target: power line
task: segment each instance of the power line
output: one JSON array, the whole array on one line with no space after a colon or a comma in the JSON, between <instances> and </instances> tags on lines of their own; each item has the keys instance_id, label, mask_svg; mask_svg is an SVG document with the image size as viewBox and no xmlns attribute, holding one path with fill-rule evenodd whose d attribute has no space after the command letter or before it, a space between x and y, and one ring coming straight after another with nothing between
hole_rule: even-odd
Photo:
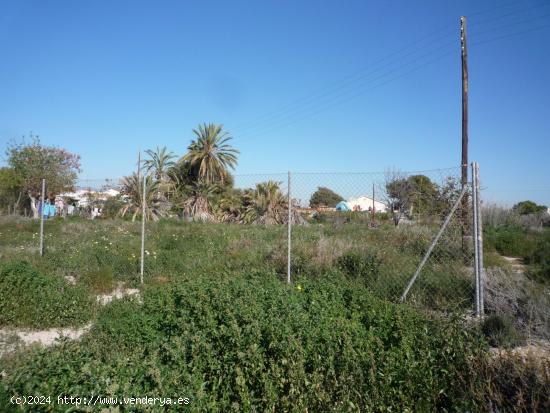
<instances>
[{"instance_id":1,"label":"power line","mask_svg":"<svg viewBox=\"0 0 550 413\"><path fill-rule=\"evenodd\" d=\"M347 76L341 80L333 83L329 88L324 87L319 89L315 92L301 98L291 104L283 106L280 110L260 116L255 121L242 125L237 126L232 130L238 130L247 129L251 126L272 118L281 116L289 112L291 108L298 106L303 102L310 102L329 95L339 90L342 86L351 85L367 78L371 75L390 65L393 60L380 66L381 63L395 56L397 57L401 52L406 51L412 47L417 45L428 39L436 34L440 33L444 30L449 30L449 27L442 27L396 51L387 55L386 56L363 68L351 75ZM417 50L413 50L398 58L408 57ZM444 37L449 37L452 33L447 33ZM438 36L435 40L439 41L442 38Z\"/></svg>"},{"instance_id":2,"label":"power line","mask_svg":"<svg viewBox=\"0 0 550 413\"><path fill-rule=\"evenodd\" d=\"M341 99L326 102L321 107L315 108L314 112L307 113L302 116L301 117L299 112L294 114L286 119L282 119L273 124L263 125L260 131L264 133L266 126L272 129L272 126L286 126L302 119L313 116L322 112L325 110L362 96L366 93L412 73L451 54L454 50L449 50L439 55L435 58L416 66L405 72L373 86L367 89L361 89L359 92L351 94L349 97L342 99L342 96L336 96ZM251 137L251 133L240 136L239 139L245 139ZM382 78L388 75L386 73L378 78ZM398 68L391 71L394 72L401 68ZM299 118L295 118L298 114ZM291 118L293 120L286 121Z\"/></svg>"},{"instance_id":3,"label":"power line","mask_svg":"<svg viewBox=\"0 0 550 413\"><path fill-rule=\"evenodd\" d=\"M492 42L517 36L533 32L547 28L549 28L550 24L549 24L541 26L530 29L525 30L507 34L498 37L480 41L474 42L473 41L472 45L481 45Z\"/></svg>"},{"instance_id":4,"label":"power line","mask_svg":"<svg viewBox=\"0 0 550 413\"><path fill-rule=\"evenodd\" d=\"M481 25L485 25L492 22L500 20L504 18L520 15L520 14L531 11L540 7L550 6L550 3L540 3L527 8L521 8L504 14L493 16L492 18L488 18L480 21L475 21L475 18L473 23L469 24L470 27L473 27ZM468 16L471 17L472 15Z\"/></svg>"},{"instance_id":5,"label":"power line","mask_svg":"<svg viewBox=\"0 0 550 413\"><path fill-rule=\"evenodd\" d=\"M467 14L469 18L480 15L489 13L499 9L505 8L510 5L514 4L518 4L518 0L514 0L509 2L501 3L497 6L493 6L489 8L476 12ZM547 4L545 3L540 3L543 4Z\"/></svg>"},{"instance_id":6,"label":"power line","mask_svg":"<svg viewBox=\"0 0 550 413\"><path fill-rule=\"evenodd\" d=\"M443 26L417 40L410 43L394 52L389 54L370 65L339 81L335 82L328 88L322 88L312 93L301 98L290 104L285 105L280 109L274 112L263 114L251 122L238 125L231 129L238 133L269 121L273 121L276 118L280 118L296 109L306 104L310 104L316 100L338 92L338 90L344 86L352 86L354 83L364 81L368 76L373 74L388 66L392 60L403 58L415 53L414 49L405 55L399 56L402 53L416 46L442 32L450 30L448 26ZM543 6L548 5L545 3L540 3L528 8L522 7L513 11L487 19L476 22L471 25L477 25L518 14ZM511 2L472 14L479 15L497 10L512 4L518 4L515 2ZM381 63L388 60L390 58L390 62L378 67ZM446 33L444 37L450 36L453 33ZM488 33L492 31L489 30L482 33ZM441 37L435 39L439 41Z\"/></svg>"},{"instance_id":7,"label":"power line","mask_svg":"<svg viewBox=\"0 0 550 413\"><path fill-rule=\"evenodd\" d=\"M410 50L412 46L419 45L425 40L448 29L443 27L400 49L379 60L377 68L364 73L360 71L334 84L330 89L319 91L309 96L303 98L292 104L284 106L285 110L280 110L260 117L243 127L238 128L241 132L240 139L245 139L254 132L255 135L273 127L285 126L307 117L317 114L328 108L353 99L367 92L413 72L430 63L437 61L451 53L451 51L442 54L433 59L379 84L372 84L402 69L406 69L423 58L433 55L453 42L444 44L418 56L414 56L420 51L417 47ZM507 38L542 29L547 25L506 34L495 38L483 39L472 43L472 45L479 45ZM489 29L477 34L484 34L497 33L501 29L508 29L545 17L545 15ZM500 17L517 14L518 10L508 13ZM382 66L378 65L391 57L395 57ZM539 4L529 9L523 9L518 11L530 10L543 5ZM393 65L398 65L390 70L381 70ZM403 62L403 59L410 56L415 58ZM408 51L406 54L399 56L403 51ZM379 76L371 77L380 71ZM435 41L440 41L442 37L438 37ZM303 102L302 106L298 102ZM446 34L443 38L450 35Z\"/></svg>"},{"instance_id":8,"label":"power line","mask_svg":"<svg viewBox=\"0 0 550 413\"><path fill-rule=\"evenodd\" d=\"M516 20L513 22L514 26L519 26L526 23L530 23L547 17L550 17L550 13L546 14L545 14L530 18L530 19L519 20L519 21ZM481 35L493 32L493 31L502 29L506 29L510 28L510 23L506 23L506 24L495 27L492 28L487 30L477 31L474 30L475 35Z\"/></svg>"}]
</instances>

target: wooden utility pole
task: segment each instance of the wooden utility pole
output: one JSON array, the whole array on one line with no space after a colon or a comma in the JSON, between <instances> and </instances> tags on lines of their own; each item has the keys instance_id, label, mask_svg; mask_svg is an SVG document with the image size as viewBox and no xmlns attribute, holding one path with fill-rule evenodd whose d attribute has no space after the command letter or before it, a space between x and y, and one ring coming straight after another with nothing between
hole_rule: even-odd
<instances>
[{"instance_id":1,"label":"wooden utility pole","mask_svg":"<svg viewBox=\"0 0 550 413\"><path fill-rule=\"evenodd\" d=\"M468 183L468 73L466 17L462 16L460 19L461 25L461 51L462 73L462 144L461 167L461 185L463 189ZM465 254L468 250L469 225L468 212L468 196L464 196L462 203L462 215L461 213L462 227L463 251Z\"/></svg>"},{"instance_id":2,"label":"wooden utility pole","mask_svg":"<svg viewBox=\"0 0 550 413\"><path fill-rule=\"evenodd\" d=\"M467 53L467 42L466 23L466 19L463 15L461 18L461 50L462 72L462 160L461 164L462 168L462 176L461 183L463 187L467 184L468 170L468 76Z\"/></svg>"}]
</instances>

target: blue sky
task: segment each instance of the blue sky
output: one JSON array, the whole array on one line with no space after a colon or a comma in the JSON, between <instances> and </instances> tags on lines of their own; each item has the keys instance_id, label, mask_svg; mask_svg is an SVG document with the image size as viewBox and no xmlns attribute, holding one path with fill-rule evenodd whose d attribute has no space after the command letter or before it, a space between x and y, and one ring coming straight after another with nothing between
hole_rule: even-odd
<instances>
[{"instance_id":1,"label":"blue sky","mask_svg":"<svg viewBox=\"0 0 550 413\"><path fill-rule=\"evenodd\" d=\"M191 130L202 122L222 123L234 137L234 144L241 152L237 174L294 171L382 171L390 167L417 170L452 167L460 163L461 110L459 16L468 16L470 88L470 159L479 161L486 200L510 204L526 198L550 205L550 2L544 0L456 1L286 1L32 1L5 1L0 4L0 146L33 130L44 144L61 146L82 156L83 179L116 178L134 171L138 150L164 145L182 155L193 136Z\"/></svg>"}]
</instances>

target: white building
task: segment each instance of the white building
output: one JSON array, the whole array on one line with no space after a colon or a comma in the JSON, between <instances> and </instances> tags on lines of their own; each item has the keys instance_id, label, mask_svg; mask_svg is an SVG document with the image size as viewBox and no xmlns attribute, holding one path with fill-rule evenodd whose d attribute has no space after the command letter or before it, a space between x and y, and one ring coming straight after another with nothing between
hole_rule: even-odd
<instances>
[{"instance_id":1,"label":"white building","mask_svg":"<svg viewBox=\"0 0 550 413\"><path fill-rule=\"evenodd\" d=\"M120 191L114 189L110 189L105 191L97 191L80 189L74 192L70 192L59 194L56 199L70 198L76 200L78 207L85 207L89 205L92 201L104 201L109 198L114 197L120 194Z\"/></svg>"},{"instance_id":2,"label":"white building","mask_svg":"<svg viewBox=\"0 0 550 413\"><path fill-rule=\"evenodd\" d=\"M366 196L361 196L357 198L350 198L347 202L351 210L358 211L371 211L373 207L374 202L374 207L376 212L386 212L389 210L388 206L384 203L375 199L373 202L373 198Z\"/></svg>"}]
</instances>

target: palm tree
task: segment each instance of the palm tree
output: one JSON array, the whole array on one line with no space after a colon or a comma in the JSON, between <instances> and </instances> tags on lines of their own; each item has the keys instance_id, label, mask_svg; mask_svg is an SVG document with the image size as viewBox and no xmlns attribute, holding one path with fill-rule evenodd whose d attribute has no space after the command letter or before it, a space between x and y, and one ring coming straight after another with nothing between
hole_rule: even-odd
<instances>
[{"instance_id":1,"label":"palm tree","mask_svg":"<svg viewBox=\"0 0 550 413\"><path fill-rule=\"evenodd\" d=\"M140 177L135 172L134 174L123 178L121 184L121 193L125 203L118 212L123 218L127 213L132 213L132 221L142 214L143 196L143 179L145 179L145 210L146 218L156 221L161 217L167 215L167 209L163 208L156 195L158 186L158 182L154 180L152 176Z\"/></svg>"},{"instance_id":2,"label":"palm tree","mask_svg":"<svg viewBox=\"0 0 550 413\"><path fill-rule=\"evenodd\" d=\"M215 184L207 183L202 181L198 181L187 187L190 194L183 203L183 210L186 215L192 217L193 220L204 221L214 221L214 216L212 212L212 206L210 201L218 188Z\"/></svg>"},{"instance_id":3,"label":"palm tree","mask_svg":"<svg viewBox=\"0 0 550 413\"><path fill-rule=\"evenodd\" d=\"M244 193L240 190L229 190L222 194L222 195L213 206L213 213L217 220L221 222L236 223L243 223L244 219L245 207L244 203L245 199L243 197Z\"/></svg>"},{"instance_id":4,"label":"palm tree","mask_svg":"<svg viewBox=\"0 0 550 413\"><path fill-rule=\"evenodd\" d=\"M161 148L157 147L155 151L149 149L144 152L149 155L149 159L144 160L143 164L147 172L152 172L157 182L159 183L157 189L157 198L161 199L161 195L167 194L172 188L171 182L169 175L169 171L176 163L172 160L175 158L175 154L164 146Z\"/></svg>"},{"instance_id":5,"label":"palm tree","mask_svg":"<svg viewBox=\"0 0 550 413\"><path fill-rule=\"evenodd\" d=\"M161 148L157 147L155 151L150 149L145 151L145 152L150 158L143 161L143 164L147 172L153 172L155 177L157 181L165 181L168 176L168 170L176 163L172 160L175 158L175 154L171 151L168 151L165 146Z\"/></svg>"},{"instance_id":6,"label":"palm tree","mask_svg":"<svg viewBox=\"0 0 550 413\"><path fill-rule=\"evenodd\" d=\"M180 160L188 162L195 171L198 179L210 184L219 180L222 184L227 178L229 168L234 169L237 163L238 150L234 148L228 143L232 138L227 132L223 131L223 125L206 124L206 123L193 130L197 138L191 142L188 148L188 152Z\"/></svg>"},{"instance_id":7,"label":"palm tree","mask_svg":"<svg viewBox=\"0 0 550 413\"><path fill-rule=\"evenodd\" d=\"M287 218L287 207L288 203L286 198L280 190L280 183L273 181L266 182L257 184L254 190L249 191L245 194L246 204L244 217L244 221L248 223L271 224L280 224L286 222Z\"/></svg>"}]
</instances>

